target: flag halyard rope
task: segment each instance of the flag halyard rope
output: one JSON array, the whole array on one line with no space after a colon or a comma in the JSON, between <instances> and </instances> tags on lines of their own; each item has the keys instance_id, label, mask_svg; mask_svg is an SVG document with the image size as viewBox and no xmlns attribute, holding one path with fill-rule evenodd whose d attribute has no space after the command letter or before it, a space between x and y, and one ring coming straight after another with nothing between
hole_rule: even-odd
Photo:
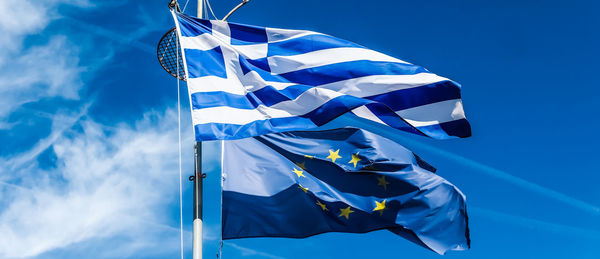
<instances>
[{"instance_id":1,"label":"flag halyard rope","mask_svg":"<svg viewBox=\"0 0 600 259\"><path fill-rule=\"evenodd\" d=\"M183 240L183 206L182 175L182 149L181 126L181 109L180 86L180 82L179 78L176 78L177 82L177 94L178 128L178 158L179 180L179 199L180 233L180 249L181 259L184 259ZM179 75L179 51L177 53L177 75ZM179 50L179 43L178 39L176 37L176 44L177 50Z\"/></svg>"}]
</instances>

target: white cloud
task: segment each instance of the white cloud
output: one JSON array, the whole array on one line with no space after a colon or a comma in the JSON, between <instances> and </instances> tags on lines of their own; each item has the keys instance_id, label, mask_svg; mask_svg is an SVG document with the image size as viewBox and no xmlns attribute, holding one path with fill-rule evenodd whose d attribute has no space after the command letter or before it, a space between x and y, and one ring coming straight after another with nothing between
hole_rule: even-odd
<instances>
[{"instance_id":1,"label":"white cloud","mask_svg":"<svg viewBox=\"0 0 600 259\"><path fill-rule=\"evenodd\" d=\"M6 116L23 104L49 97L60 97L68 99L77 99L82 84L79 74L86 68L80 67L78 57L79 49L67 40L65 36L55 35L48 37L44 37L43 30L53 21L60 18L57 12L58 7L64 4L81 7L90 7L89 2L82 0L48 0L44 1L24 0L1 0L0 5L0 54L0 128L9 128L15 124L6 122ZM38 45L25 47L24 42L27 37L36 34L43 43Z\"/></svg>"},{"instance_id":2,"label":"white cloud","mask_svg":"<svg viewBox=\"0 0 600 259\"><path fill-rule=\"evenodd\" d=\"M36 6L34 2L30 1L9 0L0 1L0 33L4 36L0 38L0 46L4 46L0 52L0 58L5 62L4 56L8 54L20 51L23 40L27 35L41 31L49 23L49 8L47 4L43 4Z\"/></svg>"},{"instance_id":3,"label":"white cloud","mask_svg":"<svg viewBox=\"0 0 600 259\"><path fill-rule=\"evenodd\" d=\"M11 63L0 68L0 112L0 118L4 117L16 108L25 103L38 100L43 98L59 96L68 99L79 99L78 91L83 84L80 78L80 73L86 69L79 66L78 53L78 49L67 41L66 37L62 36L54 36L46 45L36 46L27 50L19 56L12 59Z\"/></svg>"},{"instance_id":4,"label":"white cloud","mask_svg":"<svg viewBox=\"0 0 600 259\"><path fill-rule=\"evenodd\" d=\"M55 154L55 166L45 170L28 152L0 162L2 168L13 168L16 161L30 160L14 171L2 171L4 184L0 184L0 253L0 258L14 258L35 256L57 249L95 240L109 240L114 237L129 240L110 250L122 252L116 257L122 257L125 252L131 253L154 247L156 240L172 240L159 249L165 251L178 251L178 230L168 226L171 219L164 212L169 211L168 206L178 201L177 138L176 113L168 109L165 113L149 112L133 126L121 125L114 127L105 127L78 113L70 119L61 118L57 125L75 120L77 126L65 131L62 127L53 127L53 131L64 131L48 145ZM105 257L113 257L117 255L108 253ZM148 227L149 222L154 226ZM16 188L12 184L20 186Z\"/></svg>"},{"instance_id":5,"label":"white cloud","mask_svg":"<svg viewBox=\"0 0 600 259\"><path fill-rule=\"evenodd\" d=\"M46 0L42 1L30 0L2 0L0 3L0 35L3 35L0 38L0 59L5 61L4 56L20 52L23 44L23 40L29 35L40 33L52 21L60 18L57 12L57 8L62 4L84 7L89 7L93 6L86 0Z\"/></svg>"},{"instance_id":6,"label":"white cloud","mask_svg":"<svg viewBox=\"0 0 600 259\"><path fill-rule=\"evenodd\" d=\"M236 243L225 243L226 245L231 247L237 250L241 253L241 255L245 257L250 256L259 256L263 258L278 259L284 259L284 257L282 257L268 253L249 248L235 244Z\"/></svg>"},{"instance_id":7,"label":"white cloud","mask_svg":"<svg viewBox=\"0 0 600 259\"><path fill-rule=\"evenodd\" d=\"M153 19L146 9L140 6L135 17L142 24L135 24L131 32L124 36L96 25L88 23L67 17L62 17L58 10L60 6L71 6L79 8L91 9L101 6L109 6L114 7L125 2L108 0L93 4L88 0L1 0L0 6L0 129L9 129L19 123L7 121L8 115L25 103L38 101L47 98L57 97L73 100L79 100L79 93L83 86L82 72L92 72L109 59L113 50L103 46L89 46L97 42L84 39L96 36L104 37L149 53L154 54L154 47L138 40L161 27L156 25L163 21L165 16ZM72 25L84 29L86 33L77 33L82 37L75 42L64 35L47 33L46 28L52 22L64 18ZM95 64L90 64L88 68L80 63L79 57L80 53L108 53L107 57ZM29 37L35 38L36 45L24 45L25 40ZM103 48L102 52L97 50Z\"/></svg>"},{"instance_id":8,"label":"white cloud","mask_svg":"<svg viewBox=\"0 0 600 259\"><path fill-rule=\"evenodd\" d=\"M121 125L109 127L97 123L86 116L88 104L78 111L60 114L46 114L52 121L51 132L28 151L8 157L0 157L0 258L44 257L57 251L77 251L79 247L106 248L94 256L100 257L121 258L150 252L154 254L179 253L179 229L168 214L178 201L177 150L176 114L172 111L147 113L135 126ZM9 129L20 122L7 120L8 116L23 104L53 97L78 100L83 85L82 72L92 72L98 68L99 64L82 65L78 56L87 53L94 41L86 41L89 37L118 35L96 26L71 38L57 34L51 35L46 29L52 22L62 18L58 12L60 5L67 5L86 8L95 7L86 0L0 0L0 95L0 129ZM153 53L152 48L136 40L154 30L157 26L141 26L127 37L116 37L119 42ZM38 161L39 156L49 150L54 154L52 166ZM154 21L140 9L139 21L147 25ZM102 5L124 4L122 1L103 1ZM107 62L108 57L99 62ZM186 233L188 239L192 234Z\"/></svg>"},{"instance_id":9,"label":"white cloud","mask_svg":"<svg viewBox=\"0 0 600 259\"><path fill-rule=\"evenodd\" d=\"M0 172L4 172L5 177L10 174L6 173L21 170L28 164L49 147L56 142L57 139L61 137L64 132L74 126L82 117L86 115L90 104L86 104L78 112L66 114L58 113L60 114L43 114L47 117L52 120L51 131L50 135L40 140L29 150L7 161L0 157L0 163L4 165ZM0 180L2 180L4 176L0 175Z\"/></svg>"}]
</instances>

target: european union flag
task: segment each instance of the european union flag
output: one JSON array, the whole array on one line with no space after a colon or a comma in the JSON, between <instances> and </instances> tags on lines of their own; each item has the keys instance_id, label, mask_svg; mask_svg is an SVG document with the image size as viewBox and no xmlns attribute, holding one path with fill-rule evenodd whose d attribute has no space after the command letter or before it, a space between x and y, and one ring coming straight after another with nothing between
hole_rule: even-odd
<instances>
[{"instance_id":1,"label":"european union flag","mask_svg":"<svg viewBox=\"0 0 600 259\"><path fill-rule=\"evenodd\" d=\"M223 166L224 181L223 186L223 239L255 237L283 237L302 238L326 232L340 232L363 233L380 229L387 229L436 252L442 254L449 250L465 250L470 246L465 197L455 186L434 173L435 169L408 150L395 142L366 131L354 128L343 128L324 131L308 131L279 133L225 142Z\"/></svg>"}]
</instances>

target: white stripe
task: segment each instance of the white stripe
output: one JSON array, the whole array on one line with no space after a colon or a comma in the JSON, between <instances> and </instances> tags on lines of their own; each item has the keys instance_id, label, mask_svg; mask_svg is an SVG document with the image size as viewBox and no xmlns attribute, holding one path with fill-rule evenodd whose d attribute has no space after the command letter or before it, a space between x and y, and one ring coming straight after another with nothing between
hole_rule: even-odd
<instances>
[{"instance_id":1,"label":"white stripe","mask_svg":"<svg viewBox=\"0 0 600 259\"><path fill-rule=\"evenodd\" d=\"M243 75L240 79L248 91L253 92L261 89L267 86L271 86L277 90L281 90L286 88L292 85L296 85L295 83L285 82L279 82L265 81L258 73L254 71L250 71L245 75Z\"/></svg>"},{"instance_id":2,"label":"white stripe","mask_svg":"<svg viewBox=\"0 0 600 259\"><path fill-rule=\"evenodd\" d=\"M433 125L466 118L465 117L461 99L455 99L416 107L395 112L399 115L413 126L418 127Z\"/></svg>"},{"instance_id":3,"label":"white stripe","mask_svg":"<svg viewBox=\"0 0 600 259\"><path fill-rule=\"evenodd\" d=\"M342 47L340 48L324 49L291 56L272 56L267 58L272 73L279 74L305 69L313 67L317 67L337 63L361 60L380 61L403 63L408 63L387 55L369 49L349 47Z\"/></svg>"},{"instance_id":4,"label":"white stripe","mask_svg":"<svg viewBox=\"0 0 600 259\"><path fill-rule=\"evenodd\" d=\"M212 28L212 35L223 42L224 43L228 45L231 45L231 36L230 38L231 33L229 28L229 24L227 22L215 20L211 20Z\"/></svg>"},{"instance_id":5,"label":"white stripe","mask_svg":"<svg viewBox=\"0 0 600 259\"><path fill-rule=\"evenodd\" d=\"M340 93L325 89L313 88L306 91L299 95L296 99L288 101L281 102L271 106L271 108L276 109L280 109L284 110L289 111L294 115L303 115L324 104L330 100L337 97L342 96ZM312 106L313 108L309 108Z\"/></svg>"},{"instance_id":6,"label":"white stripe","mask_svg":"<svg viewBox=\"0 0 600 259\"><path fill-rule=\"evenodd\" d=\"M236 77L232 78L223 78L215 76L207 76L196 78L192 78L188 79L188 88L190 94L206 92L215 92L220 91L240 95L244 95L250 92L259 90L267 86L271 86L277 90L281 90L296 84L292 83L264 81L255 71L252 71L240 78Z\"/></svg>"},{"instance_id":7,"label":"white stripe","mask_svg":"<svg viewBox=\"0 0 600 259\"><path fill-rule=\"evenodd\" d=\"M209 34L205 33L194 37L181 37L180 41L182 48L203 50L204 51L213 49L218 46L220 45L218 40L213 36Z\"/></svg>"},{"instance_id":8,"label":"white stripe","mask_svg":"<svg viewBox=\"0 0 600 259\"><path fill-rule=\"evenodd\" d=\"M231 47L244 56L248 59L256 59L265 58L267 55L268 48L268 44L263 44L241 45L231 45Z\"/></svg>"},{"instance_id":9,"label":"white stripe","mask_svg":"<svg viewBox=\"0 0 600 259\"><path fill-rule=\"evenodd\" d=\"M241 125L247 124L255 121L276 118L292 117L306 114L312 111L336 97L341 96L341 94L329 90L314 88L305 92L293 100L281 102L270 107L260 105L255 109L241 109L224 106L192 110L192 114L193 124L217 123L221 123Z\"/></svg>"},{"instance_id":10,"label":"white stripe","mask_svg":"<svg viewBox=\"0 0 600 259\"><path fill-rule=\"evenodd\" d=\"M388 125L382 121L373 113L365 106L361 106L352 110L352 113L359 117L369 120L386 125Z\"/></svg>"},{"instance_id":11,"label":"white stripe","mask_svg":"<svg viewBox=\"0 0 600 259\"><path fill-rule=\"evenodd\" d=\"M449 80L449 79L430 73L418 73L420 74L408 75L376 75L350 79L327 84L318 86L318 87L332 90L341 93L360 97L364 97L376 95L398 90L407 89L443 81Z\"/></svg>"},{"instance_id":12,"label":"white stripe","mask_svg":"<svg viewBox=\"0 0 600 259\"><path fill-rule=\"evenodd\" d=\"M204 92L214 92L221 91L229 93L241 95L246 95L247 91L242 84L237 78L224 78L213 76L203 76L205 77L193 78L189 78L187 82L188 84L189 94L199 93Z\"/></svg>"}]
</instances>

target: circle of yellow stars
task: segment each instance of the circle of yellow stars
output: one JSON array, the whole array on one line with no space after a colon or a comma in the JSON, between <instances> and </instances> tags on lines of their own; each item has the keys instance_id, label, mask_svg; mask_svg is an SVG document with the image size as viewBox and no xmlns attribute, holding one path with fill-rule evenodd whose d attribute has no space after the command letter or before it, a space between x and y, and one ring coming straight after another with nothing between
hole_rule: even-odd
<instances>
[{"instance_id":1,"label":"circle of yellow stars","mask_svg":"<svg viewBox=\"0 0 600 259\"><path fill-rule=\"evenodd\" d=\"M298 178L305 177L304 170L306 170L306 166L305 161L301 163L294 163L299 168L293 168L292 171ZM386 201L385 199L381 201L374 201L374 205L373 212L379 212L382 216L386 207ZM348 220L350 218L350 214L355 212L350 205L345 208L340 208L338 217L343 217ZM329 156L326 157L326 159L330 159L334 164L337 159L343 158L339 153L339 149L334 151L329 149ZM359 152L351 155L351 159L348 163L353 165L355 169L357 165L361 160L359 156ZM378 176L377 179L377 185L382 186L385 191L389 183L384 176ZM317 200L316 205L323 211L329 211L327 205L319 200ZM299 188L305 193L308 193L309 189L305 187L298 183ZM308 155L304 155L305 158L313 159L315 156Z\"/></svg>"}]
</instances>

